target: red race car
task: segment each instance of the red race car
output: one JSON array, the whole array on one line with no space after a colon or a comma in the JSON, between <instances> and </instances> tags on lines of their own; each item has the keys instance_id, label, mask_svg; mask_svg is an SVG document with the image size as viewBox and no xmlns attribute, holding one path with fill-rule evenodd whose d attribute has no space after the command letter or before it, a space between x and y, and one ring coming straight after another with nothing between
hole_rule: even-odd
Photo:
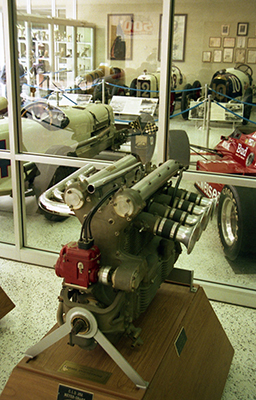
<instances>
[{"instance_id":1,"label":"red race car","mask_svg":"<svg viewBox=\"0 0 256 400\"><path fill-rule=\"evenodd\" d=\"M246 253L256 253L256 188L225 185L217 183L197 182L195 186L208 197L218 197L218 217L217 215L219 235L227 258L233 260ZM252 127L238 126L232 134L226 137L222 136L220 141L214 149L207 149L208 159L197 161L197 170L206 172L223 173L242 175L252 177L256 176L256 126Z\"/></svg>"}]
</instances>

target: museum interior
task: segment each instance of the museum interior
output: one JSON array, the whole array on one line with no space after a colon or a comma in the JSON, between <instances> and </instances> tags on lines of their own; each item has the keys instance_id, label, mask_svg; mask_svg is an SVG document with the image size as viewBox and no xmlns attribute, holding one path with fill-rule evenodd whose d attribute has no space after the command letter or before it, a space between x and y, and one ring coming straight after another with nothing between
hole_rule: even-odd
<instances>
[{"instance_id":1,"label":"museum interior","mask_svg":"<svg viewBox=\"0 0 256 400\"><path fill-rule=\"evenodd\" d=\"M256 47L255 0L137 0L43 0L0 0L0 340L0 399L7 399L108 399L231 400L256 399L256 351L255 336L256 308Z\"/></svg>"}]
</instances>

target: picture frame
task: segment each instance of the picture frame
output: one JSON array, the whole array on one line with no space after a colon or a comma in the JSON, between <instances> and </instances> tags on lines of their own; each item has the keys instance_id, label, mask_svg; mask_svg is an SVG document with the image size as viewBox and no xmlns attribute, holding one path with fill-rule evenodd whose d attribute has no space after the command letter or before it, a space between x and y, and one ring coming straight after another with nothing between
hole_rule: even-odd
<instances>
[{"instance_id":1,"label":"picture frame","mask_svg":"<svg viewBox=\"0 0 256 400\"><path fill-rule=\"evenodd\" d=\"M224 37L223 40L223 47L234 48L235 46L235 41L236 41L235 37Z\"/></svg>"},{"instance_id":2,"label":"picture frame","mask_svg":"<svg viewBox=\"0 0 256 400\"><path fill-rule=\"evenodd\" d=\"M235 54L235 62L238 63L244 63L245 61L246 54L246 50L241 48L237 48Z\"/></svg>"},{"instance_id":3,"label":"picture frame","mask_svg":"<svg viewBox=\"0 0 256 400\"><path fill-rule=\"evenodd\" d=\"M185 50L186 32L187 18L187 14L175 14L174 17L174 21L173 40L173 44L172 59L175 61L184 61L185 59Z\"/></svg>"},{"instance_id":4,"label":"picture frame","mask_svg":"<svg viewBox=\"0 0 256 400\"><path fill-rule=\"evenodd\" d=\"M203 51L202 54L202 62L211 62L212 52L210 51Z\"/></svg>"},{"instance_id":5,"label":"picture frame","mask_svg":"<svg viewBox=\"0 0 256 400\"><path fill-rule=\"evenodd\" d=\"M233 48L225 48L223 51L223 62L227 63L231 63L233 62L233 58L234 50Z\"/></svg>"},{"instance_id":6,"label":"picture frame","mask_svg":"<svg viewBox=\"0 0 256 400\"><path fill-rule=\"evenodd\" d=\"M172 61L185 61L185 54L186 34L187 18L187 14L175 14L174 17L173 41ZM159 35L158 56L158 60L161 61L161 51L162 29L162 14L160 14L159 25Z\"/></svg>"},{"instance_id":7,"label":"picture frame","mask_svg":"<svg viewBox=\"0 0 256 400\"><path fill-rule=\"evenodd\" d=\"M237 24L237 36L246 36L248 35L248 31L249 23L238 22L240 23Z\"/></svg>"},{"instance_id":8,"label":"picture frame","mask_svg":"<svg viewBox=\"0 0 256 400\"><path fill-rule=\"evenodd\" d=\"M249 63L256 64L256 50L248 50L247 57L247 62Z\"/></svg>"},{"instance_id":9,"label":"picture frame","mask_svg":"<svg viewBox=\"0 0 256 400\"><path fill-rule=\"evenodd\" d=\"M108 33L108 59L113 60L132 60L133 52L133 34L134 14L108 14L107 35Z\"/></svg>"},{"instance_id":10,"label":"picture frame","mask_svg":"<svg viewBox=\"0 0 256 400\"><path fill-rule=\"evenodd\" d=\"M214 48L220 48L221 46L221 37L210 37L209 40L209 47Z\"/></svg>"},{"instance_id":11,"label":"picture frame","mask_svg":"<svg viewBox=\"0 0 256 400\"><path fill-rule=\"evenodd\" d=\"M245 48L246 42L246 38L242 36L238 37L237 38L236 43L237 41L236 46L238 48Z\"/></svg>"},{"instance_id":12,"label":"picture frame","mask_svg":"<svg viewBox=\"0 0 256 400\"><path fill-rule=\"evenodd\" d=\"M222 61L222 50L214 50L213 53L213 61L214 63L218 63Z\"/></svg>"},{"instance_id":13,"label":"picture frame","mask_svg":"<svg viewBox=\"0 0 256 400\"><path fill-rule=\"evenodd\" d=\"M248 41L247 46L249 48L256 48L256 38L250 37L249 39L248 37Z\"/></svg>"},{"instance_id":14,"label":"picture frame","mask_svg":"<svg viewBox=\"0 0 256 400\"><path fill-rule=\"evenodd\" d=\"M227 25L225 24L221 26L221 35L223 36L227 36L229 35L230 25Z\"/></svg>"}]
</instances>

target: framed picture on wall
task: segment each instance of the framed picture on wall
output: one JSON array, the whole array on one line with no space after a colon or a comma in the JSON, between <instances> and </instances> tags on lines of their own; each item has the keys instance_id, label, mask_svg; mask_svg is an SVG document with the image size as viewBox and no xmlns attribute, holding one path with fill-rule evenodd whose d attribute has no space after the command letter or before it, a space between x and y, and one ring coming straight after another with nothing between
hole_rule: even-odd
<instances>
[{"instance_id":1,"label":"framed picture on wall","mask_svg":"<svg viewBox=\"0 0 256 400\"><path fill-rule=\"evenodd\" d=\"M133 29L134 19L133 14L108 14L108 58L111 60L131 60L132 58Z\"/></svg>"},{"instance_id":2,"label":"framed picture on wall","mask_svg":"<svg viewBox=\"0 0 256 400\"><path fill-rule=\"evenodd\" d=\"M224 37L223 40L223 47L227 47L231 48L235 47L235 38L233 37Z\"/></svg>"},{"instance_id":3,"label":"framed picture on wall","mask_svg":"<svg viewBox=\"0 0 256 400\"><path fill-rule=\"evenodd\" d=\"M233 61L233 55L234 49L232 48L225 48L223 51L223 62L228 63L232 63Z\"/></svg>"},{"instance_id":4,"label":"framed picture on wall","mask_svg":"<svg viewBox=\"0 0 256 400\"><path fill-rule=\"evenodd\" d=\"M222 47L221 46L221 38L219 37L210 37L209 40L209 47L216 48Z\"/></svg>"},{"instance_id":5,"label":"framed picture on wall","mask_svg":"<svg viewBox=\"0 0 256 400\"><path fill-rule=\"evenodd\" d=\"M245 62L246 50L244 49L236 49L235 56L235 62L238 63L243 63Z\"/></svg>"},{"instance_id":6,"label":"framed picture on wall","mask_svg":"<svg viewBox=\"0 0 256 400\"><path fill-rule=\"evenodd\" d=\"M244 48L246 43L246 38L244 37L238 37L237 40L237 45L235 45L239 48Z\"/></svg>"},{"instance_id":7,"label":"framed picture on wall","mask_svg":"<svg viewBox=\"0 0 256 400\"><path fill-rule=\"evenodd\" d=\"M248 38L248 48L256 48L256 38Z\"/></svg>"},{"instance_id":8,"label":"framed picture on wall","mask_svg":"<svg viewBox=\"0 0 256 400\"><path fill-rule=\"evenodd\" d=\"M222 60L222 50L214 50L213 53L213 62L221 62Z\"/></svg>"},{"instance_id":9,"label":"framed picture on wall","mask_svg":"<svg viewBox=\"0 0 256 400\"><path fill-rule=\"evenodd\" d=\"M250 63L254 63L255 65L256 61L256 50L248 50L247 58L247 62Z\"/></svg>"},{"instance_id":10,"label":"framed picture on wall","mask_svg":"<svg viewBox=\"0 0 256 400\"><path fill-rule=\"evenodd\" d=\"M221 35L226 36L230 35L229 34L230 25L229 27L229 25L222 25L221 28Z\"/></svg>"},{"instance_id":11,"label":"framed picture on wall","mask_svg":"<svg viewBox=\"0 0 256 400\"><path fill-rule=\"evenodd\" d=\"M212 52L210 51L203 51L202 56L202 61L205 62L211 62L211 60Z\"/></svg>"},{"instance_id":12,"label":"framed picture on wall","mask_svg":"<svg viewBox=\"0 0 256 400\"><path fill-rule=\"evenodd\" d=\"M185 59L185 52L186 32L187 14L175 14L174 17L173 40L173 46L172 59L175 61L184 61ZM160 15L159 26L159 35L158 56L158 60L161 61L161 51L162 29L162 14Z\"/></svg>"},{"instance_id":13,"label":"framed picture on wall","mask_svg":"<svg viewBox=\"0 0 256 400\"><path fill-rule=\"evenodd\" d=\"M185 14L176 14L178 15L174 15L174 19L173 40L173 51L172 56L174 61L184 61L185 57L185 49L186 29L187 15Z\"/></svg>"},{"instance_id":14,"label":"framed picture on wall","mask_svg":"<svg viewBox=\"0 0 256 400\"><path fill-rule=\"evenodd\" d=\"M237 36L247 36L248 32L248 29L249 23L238 23L237 26Z\"/></svg>"}]
</instances>

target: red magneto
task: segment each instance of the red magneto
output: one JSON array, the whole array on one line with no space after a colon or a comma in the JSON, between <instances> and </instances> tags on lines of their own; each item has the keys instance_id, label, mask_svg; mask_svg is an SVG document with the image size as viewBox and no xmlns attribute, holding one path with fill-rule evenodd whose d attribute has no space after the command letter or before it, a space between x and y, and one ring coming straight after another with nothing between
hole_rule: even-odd
<instances>
[{"instance_id":1,"label":"red magneto","mask_svg":"<svg viewBox=\"0 0 256 400\"><path fill-rule=\"evenodd\" d=\"M59 257L55 266L55 271L57 275L65 279L65 283L69 284L78 285L83 287L88 288L91 283L97 282L98 278L98 272L100 265L100 252L97 246L93 246L87 250L78 248L77 242L70 242L63 247L60 253Z\"/></svg>"}]
</instances>

